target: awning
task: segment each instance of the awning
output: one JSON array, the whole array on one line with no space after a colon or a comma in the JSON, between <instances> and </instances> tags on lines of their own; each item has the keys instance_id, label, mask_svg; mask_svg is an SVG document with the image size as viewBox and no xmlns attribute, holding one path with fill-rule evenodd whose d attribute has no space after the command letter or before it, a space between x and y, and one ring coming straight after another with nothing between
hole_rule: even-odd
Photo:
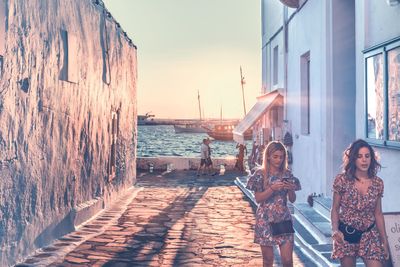
<instances>
[{"instance_id":1,"label":"awning","mask_svg":"<svg viewBox=\"0 0 400 267\"><path fill-rule=\"evenodd\" d=\"M282 104L282 100L283 96L279 94L277 90L276 90L267 94L257 97L257 102L252 108L238 125L234 128L233 133L233 139L238 143L244 144L244 132L254 125L268 109L275 105L279 100L279 104Z\"/></svg>"}]
</instances>

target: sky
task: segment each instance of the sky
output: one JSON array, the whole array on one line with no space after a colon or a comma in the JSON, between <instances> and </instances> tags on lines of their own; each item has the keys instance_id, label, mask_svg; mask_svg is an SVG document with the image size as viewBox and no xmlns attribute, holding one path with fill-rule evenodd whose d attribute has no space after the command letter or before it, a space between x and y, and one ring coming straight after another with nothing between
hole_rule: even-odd
<instances>
[{"instance_id":1,"label":"sky","mask_svg":"<svg viewBox=\"0 0 400 267\"><path fill-rule=\"evenodd\" d=\"M224 119L239 118L244 117L240 70L241 65L245 82L244 89L246 108L247 113L256 102L256 98L261 91L261 21L260 0L103 0L107 8L137 46L138 72L137 95L138 114L144 114L150 112L158 118L195 119L200 117L197 96L199 91L203 118L220 118L221 112Z\"/></svg>"}]
</instances>

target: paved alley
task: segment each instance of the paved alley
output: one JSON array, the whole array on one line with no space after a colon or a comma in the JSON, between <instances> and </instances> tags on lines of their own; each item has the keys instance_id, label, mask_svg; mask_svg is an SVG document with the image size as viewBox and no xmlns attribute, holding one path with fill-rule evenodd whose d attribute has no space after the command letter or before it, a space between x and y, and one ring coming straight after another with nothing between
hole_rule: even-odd
<instances>
[{"instance_id":1,"label":"paved alley","mask_svg":"<svg viewBox=\"0 0 400 267\"><path fill-rule=\"evenodd\" d=\"M206 176L196 177L192 171L181 171L160 175L143 175L137 180L136 188L143 188L127 205L120 217L117 209L104 212L97 218L61 240L66 245L78 241L78 245L70 250L62 259L52 263L47 266L177 266L262 266L262 260L259 246L253 243L254 209L246 199L238 187L233 182L237 174L233 173L228 173L223 176ZM39 260L50 256L57 248L55 243L52 247L45 248L42 256L38 255L17 266L41 265ZM295 249L295 266L314 266L299 250Z\"/></svg>"}]
</instances>

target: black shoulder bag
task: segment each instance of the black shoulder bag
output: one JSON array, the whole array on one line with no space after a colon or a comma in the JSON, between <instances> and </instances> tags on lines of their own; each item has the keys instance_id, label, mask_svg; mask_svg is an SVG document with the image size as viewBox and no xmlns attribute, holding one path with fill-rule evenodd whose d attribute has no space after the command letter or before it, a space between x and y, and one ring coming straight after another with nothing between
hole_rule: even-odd
<instances>
[{"instance_id":1,"label":"black shoulder bag","mask_svg":"<svg viewBox=\"0 0 400 267\"><path fill-rule=\"evenodd\" d=\"M339 221L339 230L343 233L344 237L344 240L352 244L356 244L359 243L362 237L362 234L369 231L375 226L375 222L372 224L364 231L359 230L349 225L342 223L344 222Z\"/></svg>"},{"instance_id":2,"label":"black shoulder bag","mask_svg":"<svg viewBox=\"0 0 400 267\"><path fill-rule=\"evenodd\" d=\"M273 236L277 236L285 234L290 234L295 232L293 226L292 220L287 220L283 221L275 223L270 222L271 231Z\"/></svg>"}]
</instances>

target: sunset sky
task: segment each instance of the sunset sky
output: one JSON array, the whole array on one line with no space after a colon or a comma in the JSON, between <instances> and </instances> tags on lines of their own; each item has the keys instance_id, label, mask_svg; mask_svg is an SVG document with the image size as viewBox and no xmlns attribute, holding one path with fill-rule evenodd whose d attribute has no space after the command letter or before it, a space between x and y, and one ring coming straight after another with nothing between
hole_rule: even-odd
<instances>
[{"instance_id":1,"label":"sunset sky","mask_svg":"<svg viewBox=\"0 0 400 267\"><path fill-rule=\"evenodd\" d=\"M199 89L203 114L208 118L220 118L221 105L224 118L243 118L242 94L240 80L240 65L242 68L246 83L245 88L246 107L247 111L253 106L261 90L261 40L260 1L256 0L103 0L106 6L130 37L138 48L138 84L137 91L138 114L152 112L158 118L199 118L197 95Z\"/></svg>"}]
</instances>

